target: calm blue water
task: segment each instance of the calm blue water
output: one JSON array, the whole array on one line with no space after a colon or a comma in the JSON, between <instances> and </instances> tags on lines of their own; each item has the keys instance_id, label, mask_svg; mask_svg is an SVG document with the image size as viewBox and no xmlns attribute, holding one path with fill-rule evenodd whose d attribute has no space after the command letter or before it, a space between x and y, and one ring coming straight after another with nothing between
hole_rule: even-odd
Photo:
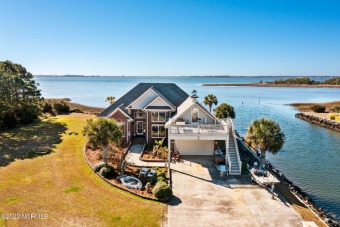
<instances>
[{"instance_id":1,"label":"calm blue water","mask_svg":"<svg viewBox=\"0 0 340 227\"><path fill-rule=\"evenodd\" d=\"M254 119L262 117L272 118L280 124L286 135L286 142L281 152L275 155L268 154L267 158L272 164L285 173L287 177L311 195L317 205L340 221L340 134L308 123L295 118L296 110L286 104L297 102L320 102L340 100L340 89L320 88L269 88L247 87L202 87L202 83L243 83L263 81L271 81L282 77L275 77L266 78L254 77L216 78L168 77L36 77L35 80L39 83L44 97L51 98L71 98L75 102L90 106L107 107L105 100L107 96L114 96L118 98L124 94L137 84L141 82L174 82L189 94L193 89L198 90L199 100L209 93L216 95L220 103L227 102L234 106L236 110L235 128L242 134L246 133L246 128Z\"/></svg>"}]
</instances>

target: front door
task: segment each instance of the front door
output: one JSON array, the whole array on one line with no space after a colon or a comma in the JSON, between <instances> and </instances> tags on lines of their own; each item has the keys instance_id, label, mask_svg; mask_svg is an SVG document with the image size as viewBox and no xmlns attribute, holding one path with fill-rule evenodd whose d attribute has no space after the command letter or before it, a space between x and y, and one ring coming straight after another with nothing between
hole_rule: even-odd
<instances>
[{"instance_id":1,"label":"front door","mask_svg":"<svg viewBox=\"0 0 340 227\"><path fill-rule=\"evenodd\" d=\"M144 133L144 122L142 121L137 121L136 126L136 134L139 135L143 135Z\"/></svg>"}]
</instances>

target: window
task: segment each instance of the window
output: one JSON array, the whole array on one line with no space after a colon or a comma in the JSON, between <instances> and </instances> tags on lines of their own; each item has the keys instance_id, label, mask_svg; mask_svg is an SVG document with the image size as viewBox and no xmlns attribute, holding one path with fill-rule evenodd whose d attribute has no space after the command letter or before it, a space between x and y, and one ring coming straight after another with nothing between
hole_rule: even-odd
<instances>
[{"instance_id":1,"label":"window","mask_svg":"<svg viewBox=\"0 0 340 227\"><path fill-rule=\"evenodd\" d=\"M166 120L166 116L167 116L166 112L152 112L152 122L165 122Z\"/></svg>"},{"instance_id":2,"label":"window","mask_svg":"<svg viewBox=\"0 0 340 227\"><path fill-rule=\"evenodd\" d=\"M164 125L152 125L152 138L160 138L165 137L165 129Z\"/></svg>"},{"instance_id":3,"label":"window","mask_svg":"<svg viewBox=\"0 0 340 227\"><path fill-rule=\"evenodd\" d=\"M192 114L191 112L192 118L192 123L197 123L198 121L198 108L197 107L193 107L192 110Z\"/></svg>"}]
</instances>

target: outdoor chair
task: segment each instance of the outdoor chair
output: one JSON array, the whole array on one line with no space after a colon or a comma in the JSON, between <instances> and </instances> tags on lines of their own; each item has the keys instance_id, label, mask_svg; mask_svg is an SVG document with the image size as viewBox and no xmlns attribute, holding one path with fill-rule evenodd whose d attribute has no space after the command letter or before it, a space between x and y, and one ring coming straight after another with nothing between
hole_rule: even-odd
<instances>
[{"instance_id":1,"label":"outdoor chair","mask_svg":"<svg viewBox=\"0 0 340 227\"><path fill-rule=\"evenodd\" d=\"M143 167L140 171L140 175L143 175L145 177L146 176L148 172L148 168Z\"/></svg>"},{"instance_id":2,"label":"outdoor chair","mask_svg":"<svg viewBox=\"0 0 340 227\"><path fill-rule=\"evenodd\" d=\"M153 169L151 169L147 175L147 177L151 177L155 175L156 171Z\"/></svg>"}]
</instances>

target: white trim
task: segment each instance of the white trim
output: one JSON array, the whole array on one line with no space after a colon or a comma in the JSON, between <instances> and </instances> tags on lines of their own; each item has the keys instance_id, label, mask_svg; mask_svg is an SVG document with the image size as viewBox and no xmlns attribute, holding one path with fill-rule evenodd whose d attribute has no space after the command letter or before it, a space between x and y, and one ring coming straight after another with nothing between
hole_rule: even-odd
<instances>
[{"instance_id":1,"label":"white trim","mask_svg":"<svg viewBox=\"0 0 340 227\"><path fill-rule=\"evenodd\" d=\"M111 114L106 117L109 118L117 112L117 110L118 110L130 119L133 120L133 119L118 107L111 113Z\"/></svg>"},{"instance_id":2,"label":"white trim","mask_svg":"<svg viewBox=\"0 0 340 227\"><path fill-rule=\"evenodd\" d=\"M130 106L142 97L150 90L155 94L158 96L158 95L152 88L151 86L150 88L143 93L143 94L133 101L128 105L127 106L126 110L127 109L133 109L131 108L130 107Z\"/></svg>"},{"instance_id":3,"label":"white trim","mask_svg":"<svg viewBox=\"0 0 340 227\"><path fill-rule=\"evenodd\" d=\"M157 94L157 97L143 108L143 110L147 110L145 109L158 99L162 99L160 100L162 101L170 107L172 111L173 109L173 111L176 110L172 108L171 105L168 105L170 104L163 99Z\"/></svg>"},{"instance_id":4,"label":"white trim","mask_svg":"<svg viewBox=\"0 0 340 227\"><path fill-rule=\"evenodd\" d=\"M148 130L149 132L148 128L149 130L148 125L149 127L148 120L148 116L149 114L150 113L146 112L146 143L148 143Z\"/></svg>"},{"instance_id":5,"label":"white trim","mask_svg":"<svg viewBox=\"0 0 340 227\"><path fill-rule=\"evenodd\" d=\"M169 109L146 109L145 112L175 112Z\"/></svg>"},{"instance_id":6,"label":"white trim","mask_svg":"<svg viewBox=\"0 0 340 227\"><path fill-rule=\"evenodd\" d=\"M189 111L189 108L191 113L191 108L195 105L202 110L213 120L217 120L219 123L219 120L214 116L199 105L195 102L191 104L186 110L181 113L177 115L177 114L167 122L166 123L165 125L167 129L174 121L175 121L188 111ZM192 118L191 115L190 117Z\"/></svg>"},{"instance_id":7,"label":"white trim","mask_svg":"<svg viewBox=\"0 0 340 227\"><path fill-rule=\"evenodd\" d=\"M203 107L203 108L199 105L196 106L200 107L209 117L210 115L211 119L214 119L212 120L217 119L219 121L213 114Z\"/></svg>"}]
</instances>

